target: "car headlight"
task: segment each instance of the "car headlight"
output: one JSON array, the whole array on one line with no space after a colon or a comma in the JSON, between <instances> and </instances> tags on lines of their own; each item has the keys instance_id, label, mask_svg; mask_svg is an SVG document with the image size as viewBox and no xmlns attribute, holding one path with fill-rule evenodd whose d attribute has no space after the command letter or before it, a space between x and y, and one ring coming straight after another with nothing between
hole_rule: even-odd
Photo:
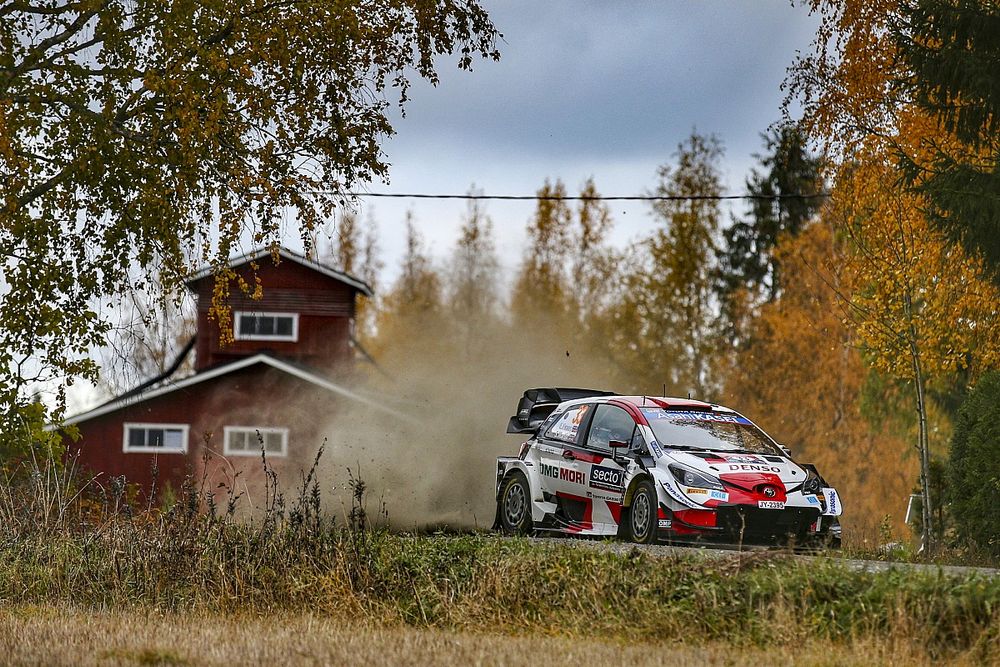
<instances>
[{"instance_id":1,"label":"car headlight","mask_svg":"<svg viewBox=\"0 0 1000 667\"><path fill-rule=\"evenodd\" d=\"M806 472L806 478L802 485L802 492L805 494L813 494L820 495L821 493L822 485L819 475L813 470L807 467Z\"/></svg>"},{"instance_id":2,"label":"car headlight","mask_svg":"<svg viewBox=\"0 0 1000 667\"><path fill-rule=\"evenodd\" d=\"M689 468L675 464L670 464L668 468L677 481L683 485L691 487L724 490L723 486L719 480L710 476Z\"/></svg>"}]
</instances>

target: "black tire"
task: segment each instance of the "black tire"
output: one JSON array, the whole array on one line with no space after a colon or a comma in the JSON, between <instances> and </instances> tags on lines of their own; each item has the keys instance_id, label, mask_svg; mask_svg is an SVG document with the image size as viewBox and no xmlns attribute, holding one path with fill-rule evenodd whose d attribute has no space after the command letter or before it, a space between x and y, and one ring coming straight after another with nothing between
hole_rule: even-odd
<instances>
[{"instance_id":1,"label":"black tire","mask_svg":"<svg viewBox=\"0 0 1000 667\"><path fill-rule=\"evenodd\" d=\"M532 531L531 498L530 487L523 473L514 472L504 480L498 503L498 512L501 530L505 535L527 535Z\"/></svg>"},{"instance_id":2,"label":"black tire","mask_svg":"<svg viewBox=\"0 0 1000 667\"><path fill-rule=\"evenodd\" d=\"M655 487L647 478L638 482L632 497L632 501L626 514L624 535L629 541L642 544L650 544L655 542L657 537L657 525L658 503Z\"/></svg>"}]
</instances>

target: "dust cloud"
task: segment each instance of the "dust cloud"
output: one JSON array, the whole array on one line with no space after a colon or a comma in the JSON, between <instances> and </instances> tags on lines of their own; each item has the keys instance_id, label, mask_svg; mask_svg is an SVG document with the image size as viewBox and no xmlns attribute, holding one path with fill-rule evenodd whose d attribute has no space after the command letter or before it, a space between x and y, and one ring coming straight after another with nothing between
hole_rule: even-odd
<instances>
[{"instance_id":1,"label":"dust cloud","mask_svg":"<svg viewBox=\"0 0 1000 667\"><path fill-rule=\"evenodd\" d=\"M463 529L488 529L494 520L495 457L516 454L525 436L506 434L506 426L524 390L535 387L577 386L607 389L611 373L595 357L554 332L533 328L524 331L502 324L486 330L468 330L465 340L442 342L414 331L416 340L389 353L357 390L378 406L342 401L342 406L318 428L327 444L319 469L322 491L335 488L334 509L350 506L346 491L349 470L369 485L368 513L375 514L383 505L392 529L415 530L436 527Z\"/></svg>"}]
</instances>

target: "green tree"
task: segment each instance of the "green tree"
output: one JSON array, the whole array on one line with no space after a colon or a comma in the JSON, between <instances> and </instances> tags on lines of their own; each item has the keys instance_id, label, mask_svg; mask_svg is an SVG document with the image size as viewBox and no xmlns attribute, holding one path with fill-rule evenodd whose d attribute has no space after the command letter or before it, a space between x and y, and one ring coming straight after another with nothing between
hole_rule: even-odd
<instances>
[{"instance_id":1,"label":"green tree","mask_svg":"<svg viewBox=\"0 0 1000 667\"><path fill-rule=\"evenodd\" d=\"M995 555L1000 555L1000 514L996 507L996 500L1000 493L1000 372L994 371L983 375L961 407L954 429L948 466L950 511L958 537L990 551Z\"/></svg>"},{"instance_id":2,"label":"green tree","mask_svg":"<svg viewBox=\"0 0 1000 667\"><path fill-rule=\"evenodd\" d=\"M943 140L933 142L925 160L906 152L899 152L906 181L926 196L932 220L953 240L961 243L972 256L982 256L994 280L1000 285L1000 88L997 84L997 73L1000 69L1000 6L992 0L909 0L903 3L893 31L901 62L907 65L896 80L918 108L936 120L953 141Z\"/></svg>"},{"instance_id":3,"label":"green tree","mask_svg":"<svg viewBox=\"0 0 1000 667\"><path fill-rule=\"evenodd\" d=\"M745 288L758 299L773 301L780 292L780 270L773 251L782 234L797 235L816 214L822 202L822 198L797 196L818 194L822 188L821 160L807 151L806 138L796 126L787 124L762 135L765 153L754 155L760 166L753 168L746 182L746 192L754 198L744 219L734 218L732 224L723 231L723 242L718 253L717 277L720 297L724 300L738 288Z\"/></svg>"},{"instance_id":4,"label":"green tree","mask_svg":"<svg viewBox=\"0 0 1000 667\"><path fill-rule=\"evenodd\" d=\"M640 262L630 262L633 268L616 323L619 338L618 345L629 358L625 361L634 379L652 392L666 384L668 392L708 397L714 392L712 365L715 348L712 276L721 211L718 200L710 198L721 194L721 177L719 169L722 147L717 137L693 134L678 146L675 165L663 165L658 172L659 182L652 194L668 198L654 203L654 212L662 224L638 253Z\"/></svg>"},{"instance_id":5,"label":"green tree","mask_svg":"<svg viewBox=\"0 0 1000 667\"><path fill-rule=\"evenodd\" d=\"M92 303L124 292L132 265L156 266L167 289L178 289L190 267L185 249L199 262L212 260L220 275L213 312L223 324L228 320L226 259L244 234L256 244L277 241L282 211L293 209L305 237L354 184L386 176L387 168L379 143L393 131L388 114L391 90L405 103L409 78L420 77L436 83L436 57L458 52L458 66L468 70L477 56L496 58L496 30L476 0L377 0L373 2L214 0L146 3L127 0L43 2L0 2L0 255L5 263L0 320L0 430L16 429L34 376L58 380L97 374L86 353L101 343L109 325Z\"/></svg>"}]
</instances>

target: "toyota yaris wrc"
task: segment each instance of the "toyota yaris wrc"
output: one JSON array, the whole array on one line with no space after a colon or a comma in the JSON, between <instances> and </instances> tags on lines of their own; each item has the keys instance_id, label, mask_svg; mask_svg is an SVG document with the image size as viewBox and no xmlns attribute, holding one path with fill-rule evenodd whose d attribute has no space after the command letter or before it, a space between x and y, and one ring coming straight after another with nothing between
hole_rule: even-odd
<instances>
[{"instance_id":1,"label":"toyota yaris wrc","mask_svg":"<svg viewBox=\"0 0 1000 667\"><path fill-rule=\"evenodd\" d=\"M592 536L617 536L643 544L658 541L736 544L791 544L795 546L839 546L841 503L836 490L830 487L812 465L795 463L789 452L742 415L726 407L693 400L620 395L581 389L534 389L525 392L508 426L508 433L531 434L516 457L501 457L497 460L495 528L509 534L549 531Z\"/></svg>"}]
</instances>

